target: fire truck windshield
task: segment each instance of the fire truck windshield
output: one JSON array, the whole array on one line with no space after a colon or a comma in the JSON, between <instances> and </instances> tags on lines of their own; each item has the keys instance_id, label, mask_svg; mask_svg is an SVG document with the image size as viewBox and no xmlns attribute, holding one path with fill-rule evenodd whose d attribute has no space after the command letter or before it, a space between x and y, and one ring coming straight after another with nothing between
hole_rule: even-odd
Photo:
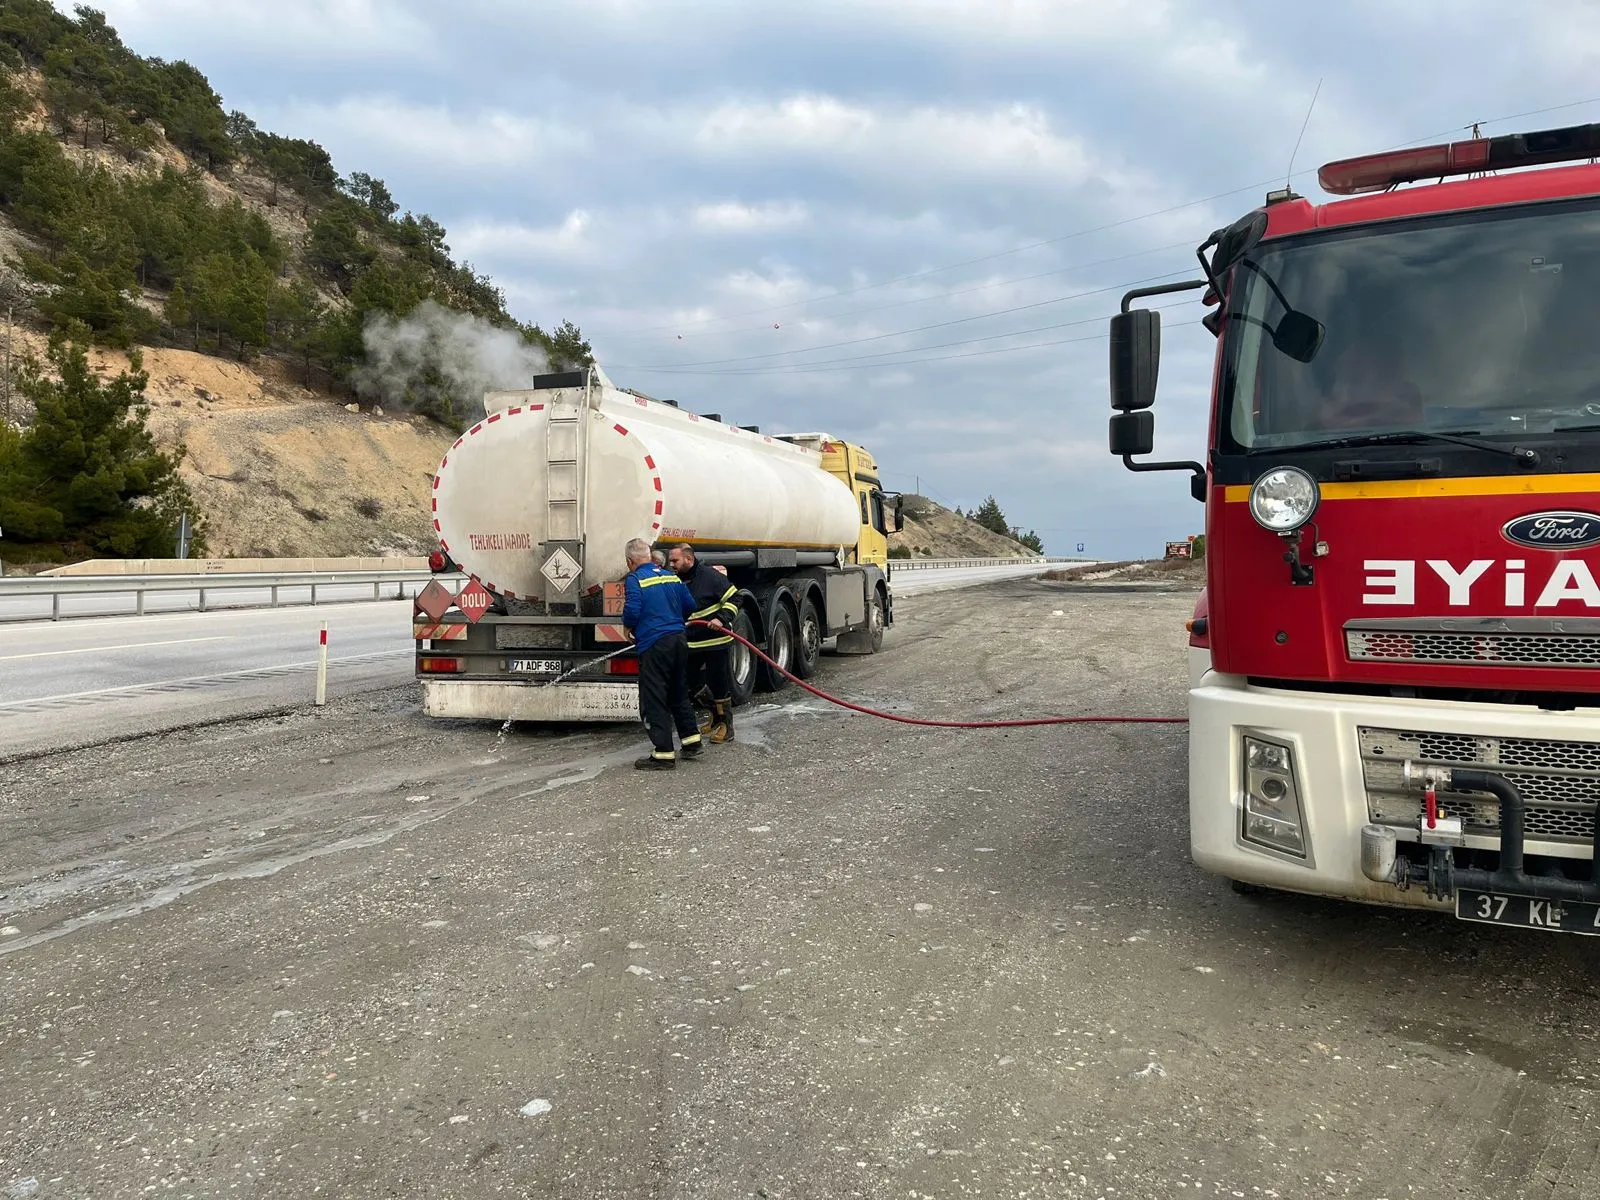
<instances>
[{"instance_id":1,"label":"fire truck windshield","mask_svg":"<svg viewBox=\"0 0 1600 1200\"><path fill-rule=\"evenodd\" d=\"M1528 440L1600 424L1600 204L1590 200L1420 218L1262 242L1234 275L1228 302L1219 448L1225 452L1288 448L1352 436L1410 431ZM1309 363L1275 348L1272 333L1287 310L1285 303L1325 326L1325 339Z\"/></svg>"}]
</instances>

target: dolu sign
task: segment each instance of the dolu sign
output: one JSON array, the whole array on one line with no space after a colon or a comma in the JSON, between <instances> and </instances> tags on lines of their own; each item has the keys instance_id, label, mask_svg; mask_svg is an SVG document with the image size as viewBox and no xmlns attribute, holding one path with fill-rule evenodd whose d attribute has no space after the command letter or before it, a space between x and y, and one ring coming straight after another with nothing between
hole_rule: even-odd
<instances>
[{"instance_id":1,"label":"dolu sign","mask_svg":"<svg viewBox=\"0 0 1600 1200\"><path fill-rule=\"evenodd\" d=\"M1502 529L1503 536L1513 543L1530 548L1558 550L1582 548L1600 544L1600 515L1579 511L1547 511L1524 515L1505 524Z\"/></svg>"},{"instance_id":2,"label":"dolu sign","mask_svg":"<svg viewBox=\"0 0 1600 1200\"><path fill-rule=\"evenodd\" d=\"M470 622L475 623L486 612L493 602L493 597L478 580L473 578L456 599L457 605Z\"/></svg>"}]
</instances>

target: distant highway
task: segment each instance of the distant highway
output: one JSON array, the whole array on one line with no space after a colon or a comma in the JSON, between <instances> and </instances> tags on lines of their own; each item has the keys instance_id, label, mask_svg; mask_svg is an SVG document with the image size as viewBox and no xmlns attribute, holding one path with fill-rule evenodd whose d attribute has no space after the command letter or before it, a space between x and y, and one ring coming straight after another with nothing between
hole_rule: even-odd
<instances>
[{"instance_id":1,"label":"distant highway","mask_svg":"<svg viewBox=\"0 0 1600 1200\"><path fill-rule=\"evenodd\" d=\"M314 607L236 609L159 615L80 618L69 622L25 621L0 627L0 758L311 704L320 627L325 620L329 629L329 698L405 684L413 678L409 602L368 600ZM1031 563L1012 566L905 571L892 579L897 597L967 587L994 580L1044 573L1052 565Z\"/></svg>"}]
</instances>

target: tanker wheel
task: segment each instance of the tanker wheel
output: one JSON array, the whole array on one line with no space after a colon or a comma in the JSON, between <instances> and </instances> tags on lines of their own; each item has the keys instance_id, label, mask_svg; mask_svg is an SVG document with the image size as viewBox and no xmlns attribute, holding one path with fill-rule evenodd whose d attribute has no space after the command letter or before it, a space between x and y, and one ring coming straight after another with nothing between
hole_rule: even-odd
<instances>
[{"instance_id":1,"label":"tanker wheel","mask_svg":"<svg viewBox=\"0 0 1600 1200\"><path fill-rule=\"evenodd\" d=\"M884 637L884 613L881 593L874 593L868 613L868 628L864 631L868 653L876 654L881 650Z\"/></svg>"},{"instance_id":2,"label":"tanker wheel","mask_svg":"<svg viewBox=\"0 0 1600 1200\"><path fill-rule=\"evenodd\" d=\"M813 599L809 595L801 601L796 640L794 662L791 668L796 676L808 680L816 671L819 664L824 637L821 619Z\"/></svg>"},{"instance_id":3,"label":"tanker wheel","mask_svg":"<svg viewBox=\"0 0 1600 1200\"><path fill-rule=\"evenodd\" d=\"M796 641L794 619L788 608L780 604L773 612L767 640L766 653L779 665L789 671L794 671ZM762 661L760 665L760 686L763 691L776 692L784 690L790 683L787 677Z\"/></svg>"},{"instance_id":4,"label":"tanker wheel","mask_svg":"<svg viewBox=\"0 0 1600 1200\"><path fill-rule=\"evenodd\" d=\"M747 647L735 640L729 647L729 666L732 683L732 701L736 708L748 703L755 690L756 676L755 668L758 662ZM742 607L736 614L731 624L731 631L748 640L755 641L754 627L747 613Z\"/></svg>"}]
</instances>

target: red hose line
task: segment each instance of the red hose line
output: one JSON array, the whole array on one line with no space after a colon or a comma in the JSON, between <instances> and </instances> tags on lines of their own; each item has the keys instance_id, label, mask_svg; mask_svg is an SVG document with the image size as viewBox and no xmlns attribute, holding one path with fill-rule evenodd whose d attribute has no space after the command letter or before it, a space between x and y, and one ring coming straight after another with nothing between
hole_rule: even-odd
<instances>
[{"instance_id":1,"label":"red hose line","mask_svg":"<svg viewBox=\"0 0 1600 1200\"><path fill-rule=\"evenodd\" d=\"M854 712L886 720L912 725L964 729L980 729L1083 724L1187 724L1188 717L1140 716L1059 716L990 720L962 721L912 717L881 711L834 696L812 685L781 666L748 640L725 626L715 626L706 621L692 621L688 624L720 630L749 649L752 653L788 679L807 691L828 702Z\"/></svg>"}]
</instances>

